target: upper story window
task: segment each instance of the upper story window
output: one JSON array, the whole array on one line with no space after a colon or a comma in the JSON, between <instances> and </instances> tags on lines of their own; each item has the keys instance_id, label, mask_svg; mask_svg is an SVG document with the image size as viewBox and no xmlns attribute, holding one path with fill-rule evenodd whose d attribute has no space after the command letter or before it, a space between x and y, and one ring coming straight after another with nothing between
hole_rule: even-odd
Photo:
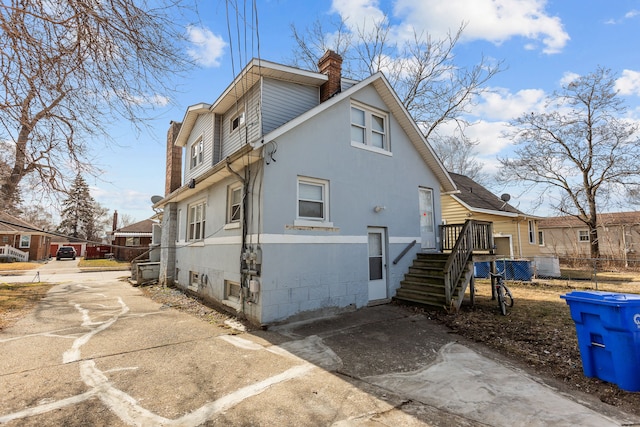
<instances>
[{"instance_id":1,"label":"upper story window","mask_svg":"<svg viewBox=\"0 0 640 427\"><path fill-rule=\"evenodd\" d=\"M242 191L242 186L239 184L228 187L227 215L227 223L235 223L240 221L241 217Z\"/></svg>"},{"instance_id":2,"label":"upper story window","mask_svg":"<svg viewBox=\"0 0 640 427\"><path fill-rule=\"evenodd\" d=\"M351 108L351 141L352 145L362 148L370 148L376 151L389 152L390 148L388 138L388 115L381 111L370 108L357 103L352 103Z\"/></svg>"},{"instance_id":3,"label":"upper story window","mask_svg":"<svg viewBox=\"0 0 640 427\"><path fill-rule=\"evenodd\" d=\"M231 118L230 123L230 132L232 132L244 125L245 121L245 111L241 111Z\"/></svg>"},{"instance_id":4,"label":"upper story window","mask_svg":"<svg viewBox=\"0 0 640 427\"><path fill-rule=\"evenodd\" d=\"M538 243L540 246L544 246L544 235L543 231L538 231Z\"/></svg>"},{"instance_id":5,"label":"upper story window","mask_svg":"<svg viewBox=\"0 0 640 427\"><path fill-rule=\"evenodd\" d=\"M204 146L203 141L201 136L191 145L191 169L197 166L203 162L204 154L203 155L204 150Z\"/></svg>"},{"instance_id":6,"label":"upper story window","mask_svg":"<svg viewBox=\"0 0 640 427\"><path fill-rule=\"evenodd\" d=\"M589 242L590 240L589 235L589 231L587 230L579 230L578 233L578 238L579 242Z\"/></svg>"},{"instance_id":7,"label":"upper story window","mask_svg":"<svg viewBox=\"0 0 640 427\"><path fill-rule=\"evenodd\" d=\"M205 236L204 232L205 228L205 217L206 205L204 201L193 204L189 206L188 215L188 223L187 240L202 240Z\"/></svg>"}]
</instances>

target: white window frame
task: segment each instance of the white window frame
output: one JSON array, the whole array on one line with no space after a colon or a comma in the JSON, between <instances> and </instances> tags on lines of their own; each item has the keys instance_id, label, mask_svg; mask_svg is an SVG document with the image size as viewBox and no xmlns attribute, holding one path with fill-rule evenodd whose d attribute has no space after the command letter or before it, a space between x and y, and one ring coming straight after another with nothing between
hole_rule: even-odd
<instances>
[{"instance_id":1,"label":"white window frame","mask_svg":"<svg viewBox=\"0 0 640 427\"><path fill-rule=\"evenodd\" d=\"M191 145L191 153L190 168L192 169L198 166L203 163L204 157L204 145L202 135Z\"/></svg>"},{"instance_id":2,"label":"white window frame","mask_svg":"<svg viewBox=\"0 0 640 427\"><path fill-rule=\"evenodd\" d=\"M544 233L542 230L538 230L538 245L541 246L545 246Z\"/></svg>"},{"instance_id":3,"label":"white window frame","mask_svg":"<svg viewBox=\"0 0 640 427\"><path fill-rule=\"evenodd\" d=\"M227 219L226 224L232 224L239 223L242 217L242 204L243 194L241 182L228 186L227 199ZM239 191L239 200L236 205L233 202L233 196ZM238 208L238 213L237 218L233 218L234 208L237 204Z\"/></svg>"},{"instance_id":4,"label":"white window frame","mask_svg":"<svg viewBox=\"0 0 640 427\"><path fill-rule=\"evenodd\" d=\"M528 220L528 234L529 244L536 244L535 224L533 220Z\"/></svg>"},{"instance_id":5,"label":"white window frame","mask_svg":"<svg viewBox=\"0 0 640 427\"><path fill-rule=\"evenodd\" d=\"M296 186L296 219L293 224L298 226L333 227L333 225L329 220L329 181L321 179L298 176ZM300 202L309 201L316 203L318 202L322 203L322 213L321 217L300 216ZM300 198L300 184L315 186L322 188L322 193L321 200L305 200Z\"/></svg>"},{"instance_id":6,"label":"white window frame","mask_svg":"<svg viewBox=\"0 0 640 427\"><path fill-rule=\"evenodd\" d=\"M203 200L188 205L186 239L188 241L197 241L204 240L205 236L206 214L206 202ZM200 216L197 215L199 211Z\"/></svg>"},{"instance_id":7,"label":"white window frame","mask_svg":"<svg viewBox=\"0 0 640 427\"><path fill-rule=\"evenodd\" d=\"M351 145L354 147L368 150L387 155L391 155L391 148L389 134L389 114L379 110L352 100L350 108L350 119L351 127L364 130L364 142L351 140ZM365 121L364 125L358 123L354 123L353 118L353 109L358 110L363 112ZM374 122L373 117L375 116L382 119L384 128L382 132L375 130L373 124ZM383 147L378 147L373 145L374 137L375 134L382 135L383 141Z\"/></svg>"},{"instance_id":8,"label":"white window frame","mask_svg":"<svg viewBox=\"0 0 640 427\"><path fill-rule=\"evenodd\" d=\"M589 230L578 230L578 241L582 243L586 243L590 242ZM585 238L586 236L586 240Z\"/></svg>"},{"instance_id":9,"label":"white window frame","mask_svg":"<svg viewBox=\"0 0 640 427\"><path fill-rule=\"evenodd\" d=\"M30 248L31 236L32 235L21 235L20 238L19 247L22 248Z\"/></svg>"},{"instance_id":10,"label":"white window frame","mask_svg":"<svg viewBox=\"0 0 640 427\"><path fill-rule=\"evenodd\" d=\"M235 115L233 115L229 121L229 132L232 133L241 128L245 125L246 119L245 113L244 109L239 110Z\"/></svg>"}]
</instances>

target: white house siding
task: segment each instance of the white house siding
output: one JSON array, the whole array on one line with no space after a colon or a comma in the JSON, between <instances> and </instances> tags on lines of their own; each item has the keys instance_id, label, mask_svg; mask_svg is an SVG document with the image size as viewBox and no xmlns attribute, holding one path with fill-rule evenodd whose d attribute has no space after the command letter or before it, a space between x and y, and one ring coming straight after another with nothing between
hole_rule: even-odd
<instances>
[{"instance_id":1,"label":"white house siding","mask_svg":"<svg viewBox=\"0 0 640 427\"><path fill-rule=\"evenodd\" d=\"M197 118L192 131L189 136L184 154L184 182L196 177L201 174L210 167L213 155L213 122L212 118L213 114L202 114ZM191 167L191 146L202 136L203 142L203 161L193 169Z\"/></svg>"},{"instance_id":2,"label":"white house siding","mask_svg":"<svg viewBox=\"0 0 640 427\"><path fill-rule=\"evenodd\" d=\"M315 87L289 83L278 80L265 78L263 81L263 92L262 96L263 112L263 134L266 134L279 127L285 123L318 105L319 101L319 88Z\"/></svg>"},{"instance_id":3,"label":"white house siding","mask_svg":"<svg viewBox=\"0 0 640 427\"><path fill-rule=\"evenodd\" d=\"M364 306L368 301L368 262L367 227L384 227L387 231L387 296L392 297L419 248L419 242L396 266L391 262L413 239L420 240L418 189L422 187L432 188L434 195L435 224L440 223L440 191L437 179L428 168L395 120L389 116L389 134L394 155L390 156L350 146L350 102L346 99L278 138L277 162L265 165L262 201L263 211L263 236L261 245L263 256L261 299L263 324L285 319L301 312ZM329 220L334 224L332 229L307 229L295 227L297 176L329 180ZM365 88L353 97L359 101L383 110L387 110L374 88ZM386 206L380 213L374 213L374 206Z\"/></svg>"},{"instance_id":4,"label":"white house siding","mask_svg":"<svg viewBox=\"0 0 640 427\"><path fill-rule=\"evenodd\" d=\"M247 143L255 140L260 137L260 85L256 84L249 90L247 94L238 100L237 106L235 105L231 108L223 115L221 124L222 130L222 158L226 158ZM231 133L230 122L243 108L245 112L245 124Z\"/></svg>"}]
</instances>

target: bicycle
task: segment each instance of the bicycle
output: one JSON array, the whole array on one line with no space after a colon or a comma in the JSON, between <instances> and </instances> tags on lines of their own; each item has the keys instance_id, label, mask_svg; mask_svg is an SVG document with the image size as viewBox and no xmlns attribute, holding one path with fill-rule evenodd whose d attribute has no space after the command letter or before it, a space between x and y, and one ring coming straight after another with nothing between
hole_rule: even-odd
<instances>
[{"instance_id":1,"label":"bicycle","mask_svg":"<svg viewBox=\"0 0 640 427\"><path fill-rule=\"evenodd\" d=\"M489 275L494 279L493 284L495 291L495 295L497 298L500 311L503 316L506 316L507 312L507 306L512 308L514 304L514 300L511 292L505 283L504 273L495 273L489 272Z\"/></svg>"}]
</instances>

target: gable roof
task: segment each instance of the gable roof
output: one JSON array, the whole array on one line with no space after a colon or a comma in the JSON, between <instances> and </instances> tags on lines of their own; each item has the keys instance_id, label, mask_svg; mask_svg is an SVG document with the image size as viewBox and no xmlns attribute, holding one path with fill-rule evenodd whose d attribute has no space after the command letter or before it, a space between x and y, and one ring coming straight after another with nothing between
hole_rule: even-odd
<instances>
[{"instance_id":1,"label":"gable roof","mask_svg":"<svg viewBox=\"0 0 640 427\"><path fill-rule=\"evenodd\" d=\"M535 218L535 217L524 213L507 203L481 185L470 178L464 175L449 172L459 192L450 195L469 210L475 212L479 212L497 215L513 217L524 216Z\"/></svg>"},{"instance_id":2,"label":"gable roof","mask_svg":"<svg viewBox=\"0 0 640 427\"><path fill-rule=\"evenodd\" d=\"M640 211L633 211L629 212L603 213L598 214L597 221L599 226L628 225L640 225ZM586 228L586 224L573 216L559 216L555 217L550 217L542 219L539 223L539 228Z\"/></svg>"},{"instance_id":3,"label":"gable roof","mask_svg":"<svg viewBox=\"0 0 640 427\"><path fill-rule=\"evenodd\" d=\"M383 74L378 72L334 96L281 126L264 136L260 142L266 143L276 139L285 133L315 116L334 105L348 98L356 92L369 85L374 87L385 103L425 162L436 176L443 190L447 192L456 191L456 185L431 147L427 142L419 128L395 93L390 84Z\"/></svg>"},{"instance_id":4,"label":"gable roof","mask_svg":"<svg viewBox=\"0 0 640 427\"><path fill-rule=\"evenodd\" d=\"M44 233L44 231L39 231L39 229L33 225L19 218L4 212L0 212L0 233L6 234L9 233L21 233L25 232L34 233Z\"/></svg>"},{"instance_id":5,"label":"gable roof","mask_svg":"<svg viewBox=\"0 0 640 427\"><path fill-rule=\"evenodd\" d=\"M150 219L144 220L115 230L114 233L134 233L136 234L147 233L151 235L153 227L157 222Z\"/></svg>"},{"instance_id":6,"label":"gable roof","mask_svg":"<svg viewBox=\"0 0 640 427\"><path fill-rule=\"evenodd\" d=\"M253 58L222 93L213 104L201 103L189 106L183 119L181 128L176 138L175 145L185 146L198 116L210 112L223 114L227 111L253 87L263 77L319 87L328 80L328 76L317 72L309 71L264 60Z\"/></svg>"}]
</instances>

